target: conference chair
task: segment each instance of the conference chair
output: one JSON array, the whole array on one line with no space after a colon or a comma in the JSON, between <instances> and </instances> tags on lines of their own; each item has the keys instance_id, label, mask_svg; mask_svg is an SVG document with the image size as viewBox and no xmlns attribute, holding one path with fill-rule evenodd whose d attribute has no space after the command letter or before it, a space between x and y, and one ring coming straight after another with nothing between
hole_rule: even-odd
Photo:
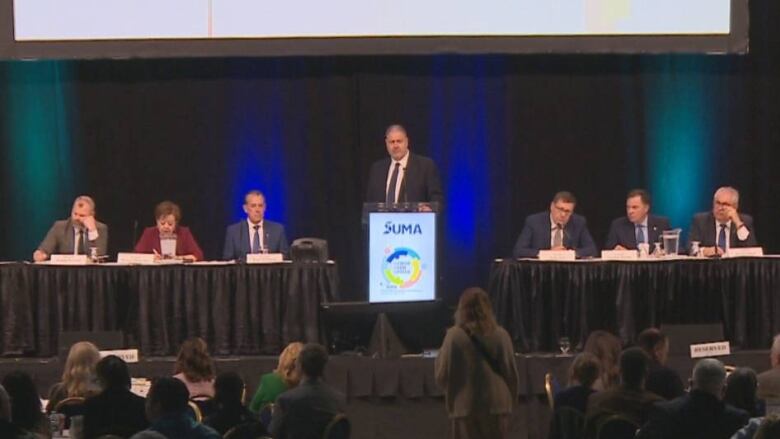
<instances>
[{"instance_id":1,"label":"conference chair","mask_svg":"<svg viewBox=\"0 0 780 439\"><path fill-rule=\"evenodd\" d=\"M585 426L585 415L578 410L567 406L563 406L554 410L551 419L548 439L582 439Z\"/></svg>"},{"instance_id":2,"label":"conference chair","mask_svg":"<svg viewBox=\"0 0 780 439\"><path fill-rule=\"evenodd\" d=\"M188 403L189 409L194 418L196 422L201 423L203 418L203 415L201 410L199 406L194 401L190 400Z\"/></svg>"},{"instance_id":3,"label":"conference chair","mask_svg":"<svg viewBox=\"0 0 780 439\"><path fill-rule=\"evenodd\" d=\"M208 395L198 394L190 397L189 401L197 406L200 412L202 418L208 417L212 413L214 409L214 402L212 397Z\"/></svg>"},{"instance_id":4,"label":"conference chair","mask_svg":"<svg viewBox=\"0 0 780 439\"><path fill-rule=\"evenodd\" d=\"M258 421L253 421L240 424L233 427L223 435L223 439L261 439L270 438L266 428L263 424Z\"/></svg>"},{"instance_id":5,"label":"conference chair","mask_svg":"<svg viewBox=\"0 0 780 439\"><path fill-rule=\"evenodd\" d=\"M53 411L65 415L65 428L70 428L70 419L75 416L79 416L84 414L84 407L85 397L69 397L57 403Z\"/></svg>"},{"instance_id":6,"label":"conference chair","mask_svg":"<svg viewBox=\"0 0 780 439\"><path fill-rule=\"evenodd\" d=\"M324 430L323 439L349 439L351 432L351 425L347 417L344 413L338 413L333 417Z\"/></svg>"},{"instance_id":7,"label":"conference chair","mask_svg":"<svg viewBox=\"0 0 780 439\"><path fill-rule=\"evenodd\" d=\"M547 372L544 377L544 386L548 404L550 409L554 409L554 399L555 395L560 389L560 385L557 380L554 376L552 372Z\"/></svg>"},{"instance_id":8,"label":"conference chair","mask_svg":"<svg viewBox=\"0 0 780 439\"><path fill-rule=\"evenodd\" d=\"M267 428L269 428L273 416L273 412L275 407L275 403L268 403L263 405L258 412L258 418L261 423Z\"/></svg>"},{"instance_id":9,"label":"conference chair","mask_svg":"<svg viewBox=\"0 0 780 439\"><path fill-rule=\"evenodd\" d=\"M632 419L620 414L615 414L607 417L600 422L597 427L597 439L630 439L634 438L640 426L635 423Z\"/></svg>"}]
</instances>

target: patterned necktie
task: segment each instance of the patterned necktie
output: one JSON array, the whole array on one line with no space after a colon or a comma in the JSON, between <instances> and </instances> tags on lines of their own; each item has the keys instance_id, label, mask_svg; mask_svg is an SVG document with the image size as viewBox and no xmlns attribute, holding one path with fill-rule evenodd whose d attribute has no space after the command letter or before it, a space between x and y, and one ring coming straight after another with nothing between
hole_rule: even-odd
<instances>
[{"instance_id":1,"label":"patterned necktie","mask_svg":"<svg viewBox=\"0 0 780 439\"><path fill-rule=\"evenodd\" d=\"M260 226L259 225L255 225L253 226L254 230L254 234L252 244L252 253L260 253L260 234L259 230Z\"/></svg>"},{"instance_id":2,"label":"patterned necktie","mask_svg":"<svg viewBox=\"0 0 780 439\"><path fill-rule=\"evenodd\" d=\"M559 224L556 225L556 230L553 239L553 247L561 247L562 245L563 234L562 233L563 227Z\"/></svg>"},{"instance_id":3,"label":"patterned necktie","mask_svg":"<svg viewBox=\"0 0 780 439\"><path fill-rule=\"evenodd\" d=\"M645 238L644 227L646 227L642 224L638 224L636 228L636 238L637 244L645 243L646 242Z\"/></svg>"},{"instance_id":4,"label":"patterned necktie","mask_svg":"<svg viewBox=\"0 0 780 439\"><path fill-rule=\"evenodd\" d=\"M399 174L400 162L396 162L390 181L387 191L386 198L386 203L396 203L396 187Z\"/></svg>"},{"instance_id":5,"label":"patterned necktie","mask_svg":"<svg viewBox=\"0 0 780 439\"><path fill-rule=\"evenodd\" d=\"M727 238L726 229L727 225L725 224L720 224L720 231L718 237L718 242L717 244L720 249L724 252L726 251L727 242Z\"/></svg>"}]
</instances>

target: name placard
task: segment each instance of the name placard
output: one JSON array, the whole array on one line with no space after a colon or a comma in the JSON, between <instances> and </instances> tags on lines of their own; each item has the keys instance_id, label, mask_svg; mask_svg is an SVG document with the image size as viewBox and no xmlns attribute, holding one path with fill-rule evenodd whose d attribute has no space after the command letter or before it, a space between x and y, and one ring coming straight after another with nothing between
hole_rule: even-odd
<instances>
[{"instance_id":1,"label":"name placard","mask_svg":"<svg viewBox=\"0 0 780 439\"><path fill-rule=\"evenodd\" d=\"M51 264L68 265L86 265L92 263L87 255L58 254L52 254L50 260Z\"/></svg>"},{"instance_id":2,"label":"name placard","mask_svg":"<svg viewBox=\"0 0 780 439\"><path fill-rule=\"evenodd\" d=\"M137 253L124 253L120 252L117 256L117 264L140 265L151 265L155 263L155 254Z\"/></svg>"},{"instance_id":3,"label":"name placard","mask_svg":"<svg viewBox=\"0 0 780 439\"><path fill-rule=\"evenodd\" d=\"M247 255L246 260L247 264L268 264L279 263L283 262L283 253L252 253Z\"/></svg>"},{"instance_id":4,"label":"name placard","mask_svg":"<svg viewBox=\"0 0 780 439\"><path fill-rule=\"evenodd\" d=\"M138 353L138 349L124 349L122 350L103 350L99 351L101 358L111 355L117 356L127 363L138 363L139 359Z\"/></svg>"},{"instance_id":5,"label":"name placard","mask_svg":"<svg viewBox=\"0 0 780 439\"><path fill-rule=\"evenodd\" d=\"M727 340L726 341L718 342L695 344L690 345L690 350L691 358L700 358L721 356L730 355L730 344Z\"/></svg>"},{"instance_id":6,"label":"name placard","mask_svg":"<svg viewBox=\"0 0 780 439\"><path fill-rule=\"evenodd\" d=\"M539 260L546 261L572 261L576 260L576 252L573 250L540 250L538 256Z\"/></svg>"},{"instance_id":7,"label":"name placard","mask_svg":"<svg viewBox=\"0 0 780 439\"><path fill-rule=\"evenodd\" d=\"M760 257L764 255L763 248L761 247L746 247L742 248L730 248L722 257Z\"/></svg>"},{"instance_id":8,"label":"name placard","mask_svg":"<svg viewBox=\"0 0 780 439\"><path fill-rule=\"evenodd\" d=\"M635 250L602 250L601 255L601 259L605 260L626 261L633 261L638 260L638 252Z\"/></svg>"}]
</instances>

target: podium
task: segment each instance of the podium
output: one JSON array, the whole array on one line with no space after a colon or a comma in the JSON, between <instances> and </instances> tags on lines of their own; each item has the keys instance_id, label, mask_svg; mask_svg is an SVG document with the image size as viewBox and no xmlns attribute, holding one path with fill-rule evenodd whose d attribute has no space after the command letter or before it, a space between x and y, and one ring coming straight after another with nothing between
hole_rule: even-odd
<instances>
[{"instance_id":1,"label":"podium","mask_svg":"<svg viewBox=\"0 0 780 439\"><path fill-rule=\"evenodd\" d=\"M367 237L368 295L370 303L429 301L437 299L438 235L438 220L440 205L435 203L365 203L363 207L363 222Z\"/></svg>"}]
</instances>

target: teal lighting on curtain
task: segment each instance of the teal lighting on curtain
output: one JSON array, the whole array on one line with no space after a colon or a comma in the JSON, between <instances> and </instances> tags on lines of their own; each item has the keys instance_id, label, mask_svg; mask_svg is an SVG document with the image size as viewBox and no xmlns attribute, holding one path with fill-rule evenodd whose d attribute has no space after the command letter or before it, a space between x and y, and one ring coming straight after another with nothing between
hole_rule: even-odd
<instances>
[{"instance_id":1,"label":"teal lighting on curtain","mask_svg":"<svg viewBox=\"0 0 780 439\"><path fill-rule=\"evenodd\" d=\"M649 189L653 195L653 211L659 214L669 216L673 226L686 229L694 213L708 208L706 201L711 198L714 145L710 133L709 113L713 104L708 99L705 78L701 71L702 57L690 56L664 56L648 59L647 66L656 75L647 81L646 96L647 108L645 109L646 171Z\"/></svg>"},{"instance_id":2,"label":"teal lighting on curtain","mask_svg":"<svg viewBox=\"0 0 780 439\"><path fill-rule=\"evenodd\" d=\"M17 62L5 63L6 81L1 86L5 88L5 101L0 104L5 106L5 128L6 160L2 166L7 184L4 189L9 208L4 211L10 227L5 232L6 255L18 259L28 259L54 220L67 217L72 200L76 196L74 176L80 174L74 165L79 162L77 153L73 148L70 132L71 121L69 115L75 104L66 85L71 76L72 64L56 61L34 62Z\"/></svg>"}]
</instances>

